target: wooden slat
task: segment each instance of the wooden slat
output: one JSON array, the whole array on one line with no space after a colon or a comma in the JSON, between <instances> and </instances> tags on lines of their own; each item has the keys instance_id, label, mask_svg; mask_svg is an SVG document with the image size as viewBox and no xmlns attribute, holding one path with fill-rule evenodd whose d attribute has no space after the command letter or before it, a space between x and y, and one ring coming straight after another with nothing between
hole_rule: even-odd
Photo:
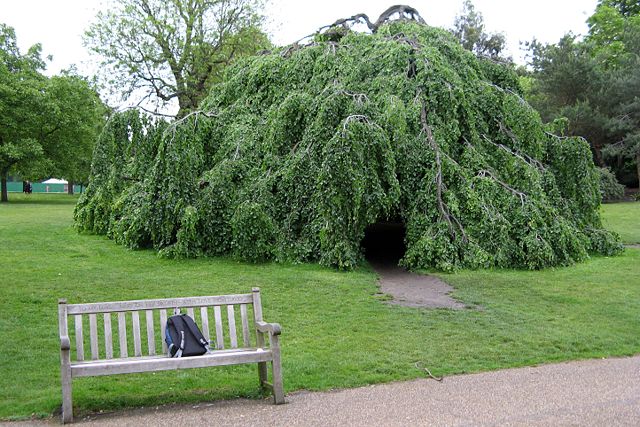
<instances>
[{"instance_id":1,"label":"wooden slat","mask_svg":"<svg viewBox=\"0 0 640 427\"><path fill-rule=\"evenodd\" d=\"M204 336L207 341L210 341L210 334L209 327L208 312L207 307L201 307L200 310L202 326L202 331Z\"/></svg>"},{"instance_id":2,"label":"wooden slat","mask_svg":"<svg viewBox=\"0 0 640 427\"><path fill-rule=\"evenodd\" d=\"M120 357L124 358L129 356L128 355L127 343L126 324L125 312L118 312L118 333L119 337Z\"/></svg>"},{"instance_id":3,"label":"wooden slat","mask_svg":"<svg viewBox=\"0 0 640 427\"><path fill-rule=\"evenodd\" d=\"M155 343L153 310L146 310L146 322L147 334L148 353L151 357L156 354Z\"/></svg>"},{"instance_id":4,"label":"wooden slat","mask_svg":"<svg viewBox=\"0 0 640 427\"><path fill-rule=\"evenodd\" d=\"M85 363L78 363L71 366L71 372L73 377L108 375L141 372L169 370L215 366L222 366L246 363L268 362L274 358L271 350L253 350L248 351L236 351L230 352L222 351L196 357L170 358L159 356L152 357L132 358L124 360L116 360Z\"/></svg>"},{"instance_id":5,"label":"wooden slat","mask_svg":"<svg viewBox=\"0 0 640 427\"><path fill-rule=\"evenodd\" d=\"M252 295L254 318L254 323L256 327L258 322L262 321L262 311L260 289L256 287L252 289ZM267 363L258 363L258 370L259 380L261 385L267 382L268 376ZM257 329L256 330L256 346L259 348L265 348L264 334Z\"/></svg>"},{"instance_id":6,"label":"wooden slat","mask_svg":"<svg viewBox=\"0 0 640 427\"><path fill-rule=\"evenodd\" d=\"M237 336L235 320L234 305L228 305L227 308L228 320L229 328L230 342L231 348L237 348L238 346L237 340Z\"/></svg>"},{"instance_id":7,"label":"wooden slat","mask_svg":"<svg viewBox=\"0 0 640 427\"><path fill-rule=\"evenodd\" d=\"M221 311L219 306L214 306L215 330L216 328L216 349L224 349L224 343L223 328L221 315Z\"/></svg>"},{"instance_id":8,"label":"wooden slat","mask_svg":"<svg viewBox=\"0 0 640 427\"><path fill-rule=\"evenodd\" d=\"M89 314L90 334L90 339L91 359L95 360L99 359L98 334L97 333L97 321L96 314Z\"/></svg>"},{"instance_id":9,"label":"wooden slat","mask_svg":"<svg viewBox=\"0 0 640 427\"><path fill-rule=\"evenodd\" d=\"M160 312L161 334L162 350L163 354L167 354L167 345L165 339L165 333L167 318L167 310L163 308Z\"/></svg>"},{"instance_id":10,"label":"wooden slat","mask_svg":"<svg viewBox=\"0 0 640 427\"><path fill-rule=\"evenodd\" d=\"M247 304L240 304L241 317L242 327L243 341L244 347L250 347L250 340L249 325L247 311Z\"/></svg>"},{"instance_id":11,"label":"wooden slat","mask_svg":"<svg viewBox=\"0 0 640 427\"><path fill-rule=\"evenodd\" d=\"M83 320L81 315L75 315L74 318L75 324L75 328L76 352L78 361L83 361L84 359L83 333Z\"/></svg>"},{"instance_id":12,"label":"wooden slat","mask_svg":"<svg viewBox=\"0 0 640 427\"><path fill-rule=\"evenodd\" d=\"M134 354L137 358L142 355L141 348L141 339L140 326L139 315L138 311L134 311L131 313L132 317L133 334L134 340Z\"/></svg>"},{"instance_id":13,"label":"wooden slat","mask_svg":"<svg viewBox=\"0 0 640 427\"><path fill-rule=\"evenodd\" d=\"M253 288L253 302L254 320L255 322L262 321L262 313L261 298L259 288ZM259 348L264 348L265 346L264 334L256 330L256 346Z\"/></svg>"},{"instance_id":14,"label":"wooden slat","mask_svg":"<svg viewBox=\"0 0 640 427\"><path fill-rule=\"evenodd\" d=\"M189 307L188 309L187 307L187 315L196 321L195 320L194 310L193 307Z\"/></svg>"},{"instance_id":15,"label":"wooden slat","mask_svg":"<svg viewBox=\"0 0 640 427\"><path fill-rule=\"evenodd\" d=\"M104 328L105 350L105 356L108 360L113 358L112 331L111 322L111 313L104 313Z\"/></svg>"},{"instance_id":16,"label":"wooden slat","mask_svg":"<svg viewBox=\"0 0 640 427\"><path fill-rule=\"evenodd\" d=\"M236 295L210 296L183 298L163 299L141 300L108 302L84 304L72 304L68 305L68 314L81 314L146 310L157 309L171 309L175 307L190 307L215 306L233 304L252 303L252 294L238 294Z\"/></svg>"}]
</instances>

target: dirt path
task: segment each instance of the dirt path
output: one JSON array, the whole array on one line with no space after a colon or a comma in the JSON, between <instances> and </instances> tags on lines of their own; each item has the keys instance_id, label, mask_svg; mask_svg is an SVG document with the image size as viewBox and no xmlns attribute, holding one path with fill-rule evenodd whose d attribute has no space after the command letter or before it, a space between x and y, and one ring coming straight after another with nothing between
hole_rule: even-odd
<instances>
[{"instance_id":1,"label":"dirt path","mask_svg":"<svg viewBox=\"0 0 640 427\"><path fill-rule=\"evenodd\" d=\"M160 425L201 426L399 426L414 425L453 426L546 426L569 425L592 426L640 426L640 356L628 358L583 361L447 377L441 382L424 379L328 392L298 392L287 395L287 405L273 406L270 399L260 400L239 399L192 405L180 405L133 410L93 416L76 420L80 425L95 426L155 426ZM19 423L6 423L11 427L22 425L60 425L57 419Z\"/></svg>"},{"instance_id":2,"label":"dirt path","mask_svg":"<svg viewBox=\"0 0 640 427\"><path fill-rule=\"evenodd\" d=\"M437 308L461 309L466 308L465 304L457 301L448 295L454 288L435 276L415 274L408 271L391 263L372 263L373 268L380 276L379 281L381 292L391 295L394 299L389 303L412 307Z\"/></svg>"}]
</instances>

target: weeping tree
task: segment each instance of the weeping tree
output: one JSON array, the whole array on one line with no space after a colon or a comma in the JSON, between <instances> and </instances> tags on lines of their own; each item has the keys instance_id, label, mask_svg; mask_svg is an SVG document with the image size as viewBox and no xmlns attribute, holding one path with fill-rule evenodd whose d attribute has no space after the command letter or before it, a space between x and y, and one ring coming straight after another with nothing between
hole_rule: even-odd
<instances>
[{"instance_id":1,"label":"weeping tree","mask_svg":"<svg viewBox=\"0 0 640 427\"><path fill-rule=\"evenodd\" d=\"M340 20L307 39L245 61L231 69L222 83L215 85L198 110L173 123L151 122L132 111L111 118L95 148L90 185L75 209L75 223L80 230L104 234L131 248L156 248L163 256L192 257L228 254L250 261L310 261L345 269L353 268L364 257L361 245L367 226L385 220L401 221L406 226L406 251L400 263L410 268L456 269L498 266L536 269L584 260L590 253L614 254L622 250L618 238L602 228L599 216L599 175L593 163L588 144L582 139L556 136L522 98L517 76L511 69L465 50L449 32L425 25L415 9L405 6L390 9L374 23L364 14ZM369 32L353 32L354 23L365 23Z\"/></svg>"}]
</instances>

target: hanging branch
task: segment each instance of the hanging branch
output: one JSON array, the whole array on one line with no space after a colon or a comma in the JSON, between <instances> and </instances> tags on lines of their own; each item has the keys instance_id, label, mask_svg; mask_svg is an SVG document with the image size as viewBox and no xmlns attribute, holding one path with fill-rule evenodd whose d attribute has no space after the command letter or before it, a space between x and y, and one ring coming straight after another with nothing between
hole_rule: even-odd
<instances>
[{"instance_id":1,"label":"hanging branch","mask_svg":"<svg viewBox=\"0 0 640 427\"><path fill-rule=\"evenodd\" d=\"M182 118L171 123L163 133L163 137L167 137L166 136L168 132L172 132L172 136L169 144L173 143L178 125L180 125L190 118L195 116L194 125L194 131L197 127L197 121L200 116L204 116L208 118L217 117L219 116L212 111L208 112L202 111L193 111Z\"/></svg>"},{"instance_id":2,"label":"hanging branch","mask_svg":"<svg viewBox=\"0 0 640 427\"><path fill-rule=\"evenodd\" d=\"M481 178L485 178L488 176L497 183L509 191L513 194L519 197L522 205L524 207L527 196L526 194L515 189L510 186L496 177L494 173L486 169L483 169L478 172L476 176Z\"/></svg>"},{"instance_id":3,"label":"hanging branch","mask_svg":"<svg viewBox=\"0 0 640 427\"><path fill-rule=\"evenodd\" d=\"M436 190L437 204L440 215L447 223L451 234L455 238L457 234L453 223L454 221L461 234L463 242L467 244L468 240L464 228L457 218L450 212L442 197L443 190L446 190L442 180L442 170L441 151L433 135L431 128L428 124L427 119L427 110L424 101L422 102L421 115L422 133L426 134L426 139L429 146L434 152L436 157L436 174L435 178Z\"/></svg>"},{"instance_id":4,"label":"hanging branch","mask_svg":"<svg viewBox=\"0 0 640 427\"><path fill-rule=\"evenodd\" d=\"M352 97L355 103L359 105L361 105L365 102L369 102L369 99L366 94L362 93L352 93L348 91L344 90L341 90L337 93L343 95Z\"/></svg>"},{"instance_id":5,"label":"hanging branch","mask_svg":"<svg viewBox=\"0 0 640 427\"><path fill-rule=\"evenodd\" d=\"M511 149L503 144L497 143L488 138L486 135L482 134L483 139L487 142L501 149L518 158L526 164L531 167L537 168L542 171L546 171L545 167L540 161L525 154ZM517 140L513 139L516 144L517 146Z\"/></svg>"}]
</instances>

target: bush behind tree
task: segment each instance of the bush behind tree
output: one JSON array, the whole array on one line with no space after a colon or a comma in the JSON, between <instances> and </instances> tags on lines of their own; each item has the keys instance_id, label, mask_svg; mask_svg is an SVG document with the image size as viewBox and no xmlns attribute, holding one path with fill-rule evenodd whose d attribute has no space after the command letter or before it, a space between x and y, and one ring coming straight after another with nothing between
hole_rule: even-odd
<instances>
[{"instance_id":1,"label":"bush behind tree","mask_svg":"<svg viewBox=\"0 0 640 427\"><path fill-rule=\"evenodd\" d=\"M618 201L624 199L624 186L617 181L615 174L608 168L597 168L600 175L600 190L602 197L603 201L607 202Z\"/></svg>"}]
</instances>

